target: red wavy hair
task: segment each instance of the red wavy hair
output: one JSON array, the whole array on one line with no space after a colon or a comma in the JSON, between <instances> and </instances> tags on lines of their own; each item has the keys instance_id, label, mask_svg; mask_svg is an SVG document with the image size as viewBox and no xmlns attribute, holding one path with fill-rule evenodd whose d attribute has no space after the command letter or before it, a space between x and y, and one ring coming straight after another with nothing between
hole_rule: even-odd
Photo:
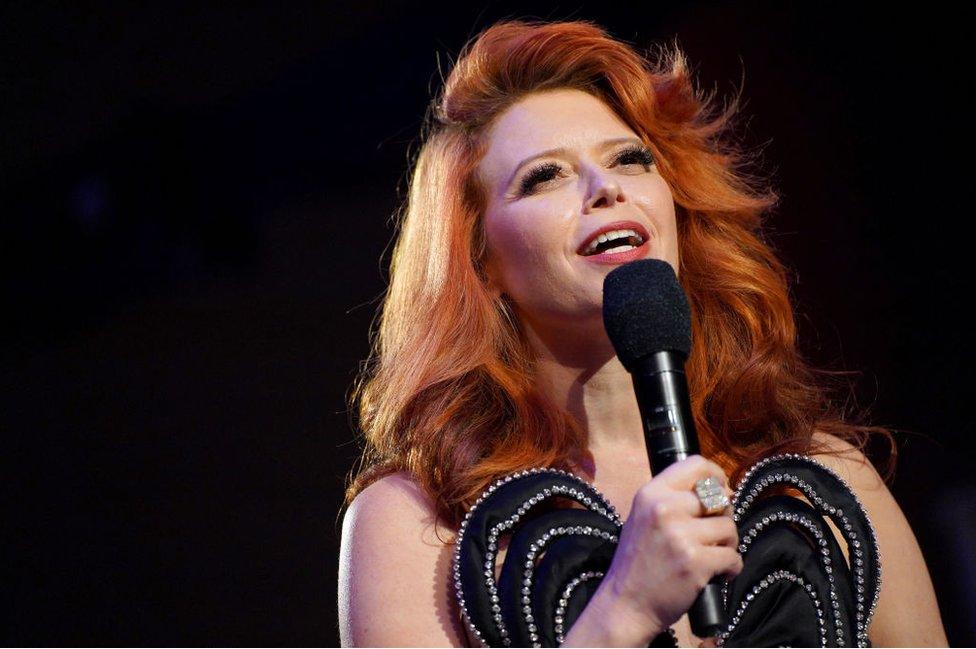
<instances>
[{"instance_id":1,"label":"red wavy hair","mask_svg":"<svg viewBox=\"0 0 976 649\"><path fill-rule=\"evenodd\" d=\"M536 388L532 353L508 302L489 291L484 271L486 247L481 218L485 192L474 171L485 150L487 128L498 115L527 94L557 88L581 89L603 100L652 149L660 173L672 189L677 214L681 282L691 305L694 344L686 369L702 454L722 465L735 484L744 470L763 456L781 452L823 452L812 439L815 430L831 433L863 449L870 433L891 434L883 428L848 423L817 377L834 373L813 371L800 356L785 269L761 235L761 216L777 203L778 196L745 170L752 160L727 138L739 96L720 111L713 108L714 95L700 98L693 84L685 57L677 45L656 47L649 59L588 22L497 22L466 45L428 113L405 204L401 209L387 295L371 338L372 349L349 399L365 441L359 472L350 473L345 504L375 480L392 473L407 471L430 497L441 520L455 528L480 492L499 475L534 466L569 468L570 457L586 448L585 435L573 418Z\"/></svg>"}]
</instances>

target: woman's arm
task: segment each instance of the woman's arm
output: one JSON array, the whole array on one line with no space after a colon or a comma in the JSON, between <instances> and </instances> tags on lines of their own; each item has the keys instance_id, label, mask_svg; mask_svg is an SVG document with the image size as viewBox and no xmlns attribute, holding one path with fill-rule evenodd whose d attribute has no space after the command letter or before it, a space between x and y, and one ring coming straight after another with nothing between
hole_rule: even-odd
<instances>
[{"instance_id":1,"label":"woman's arm","mask_svg":"<svg viewBox=\"0 0 976 649\"><path fill-rule=\"evenodd\" d=\"M882 586L876 611L868 631L873 646L948 646L935 595L927 567L916 539L899 506L872 465L862 453L845 441L828 434L816 433L814 439L841 453L839 456L817 454L815 458L834 470L849 484L866 510L876 532L882 560ZM838 537L838 542L844 547L844 540Z\"/></svg>"},{"instance_id":2,"label":"woman's arm","mask_svg":"<svg viewBox=\"0 0 976 649\"><path fill-rule=\"evenodd\" d=\"M415 483L403 474L395 474L381 479L364 490L352 502L343 521L339 568L338 608L341 646L466 646L464 631L448 588L453 546L446 546L435 536L433 507ZM443 538L448 539L451 531L442 525L438 528Z\"/></svg>"}]
</instances>

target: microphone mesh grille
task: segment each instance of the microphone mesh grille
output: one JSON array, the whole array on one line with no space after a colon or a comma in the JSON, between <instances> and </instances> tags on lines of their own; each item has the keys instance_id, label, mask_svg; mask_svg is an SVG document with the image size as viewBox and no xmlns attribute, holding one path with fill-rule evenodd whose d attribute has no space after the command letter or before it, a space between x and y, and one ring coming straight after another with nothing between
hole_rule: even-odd
<instances>
[{"instance_id":1,"label":"microphone mesh grille","mask_svg":"<svg viewBox=\"0 0 976 649\"><path fill-rule=\"evenodd\" d=\"M690 310L687 299L670 264L665 261L654 259L642 259L625 264L612 270L604 279L603 313L605 328L621 362L629 371L640 358L659 351L670 350L680 352L687 356L691 348L691 327Z\"/></svg>"}]
</instances>

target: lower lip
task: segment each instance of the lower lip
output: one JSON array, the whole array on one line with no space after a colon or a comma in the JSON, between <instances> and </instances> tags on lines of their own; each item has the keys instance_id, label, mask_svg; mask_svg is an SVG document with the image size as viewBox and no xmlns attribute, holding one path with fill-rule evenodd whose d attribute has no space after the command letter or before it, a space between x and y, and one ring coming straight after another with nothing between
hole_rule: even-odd
<instances>
[{"instance_id":1,"label":"lower lip","mask_svg":"<svg viewBox=\"0 0 976 649\"><path fill-rule=\"evenodd\" d=\"M600 264L609 265L617 265L644 258L649 250L650 238L639 246L625 252L615 253L603 253L587 256L582 256L585 260Z\"/></svg>"}]
</instances>

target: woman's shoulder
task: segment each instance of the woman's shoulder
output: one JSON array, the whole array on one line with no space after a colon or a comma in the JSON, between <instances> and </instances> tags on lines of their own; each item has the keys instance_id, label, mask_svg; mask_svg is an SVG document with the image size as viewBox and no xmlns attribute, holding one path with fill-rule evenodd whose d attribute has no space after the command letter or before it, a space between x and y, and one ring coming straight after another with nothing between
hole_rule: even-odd
<instances>
[{"instance_id":1,"label":"woman's shoulder","mask_svg":"<svg viewBox=\"0 0 976 649\"><path fill-rule=\"evenodd\" d=\"M452 550L445 542L446 525L438 524L434 505L418 483L406 473L390 474L375 481L358 494L350 504L343 521L339 568L339 607L340 635L343 645L394 646L434 645L447 646L463 646L463 631L447 590ZM396 621L389 617L390 610L397 611Z\"/></svg>"},{"instance_id":2,"label":"woman's shoulder","mask_svg":"<svg viewBox=\"0 0 976 649\"><path fill-rule=\"evenodd\" d=\"M834 471L847 483L858 496L876 497L879 492L888 492L884 482L872 463L861 450L842 438L823 431L815 431L812 436L815 447L810 456Z\"/></svg>"},{"instance_id":3,"label":"woman's shoulder","mask_svg":"<svg viewBox=\"0 0 976 649\"><path fill-rule=\"evenodd\" d=\"M395 533L413 539L429 540L426 531L435 527L442 532L450 529L438 518L436 507L433 501L414 477L409 473L401 471L381 477L361 491L351 502L342 525L366 525L376 528L377 532L385 534Z\"/></svg>"},{"instance_id":4,"label":"woman's shoulder","mask_svg":"<svg viewBox=\"0 0 976 649\"><path fill-rule=\"evenodd\" d=\"M392 498L399 505L408 504L420 508L431 508L432 504L430 500L424 493L416 479L409 472L401 471L386 475L375 480L362 490L354 499L350 509L355 505L361 508L382 506L389 503Z\"/></svg>"}]
</instances>

